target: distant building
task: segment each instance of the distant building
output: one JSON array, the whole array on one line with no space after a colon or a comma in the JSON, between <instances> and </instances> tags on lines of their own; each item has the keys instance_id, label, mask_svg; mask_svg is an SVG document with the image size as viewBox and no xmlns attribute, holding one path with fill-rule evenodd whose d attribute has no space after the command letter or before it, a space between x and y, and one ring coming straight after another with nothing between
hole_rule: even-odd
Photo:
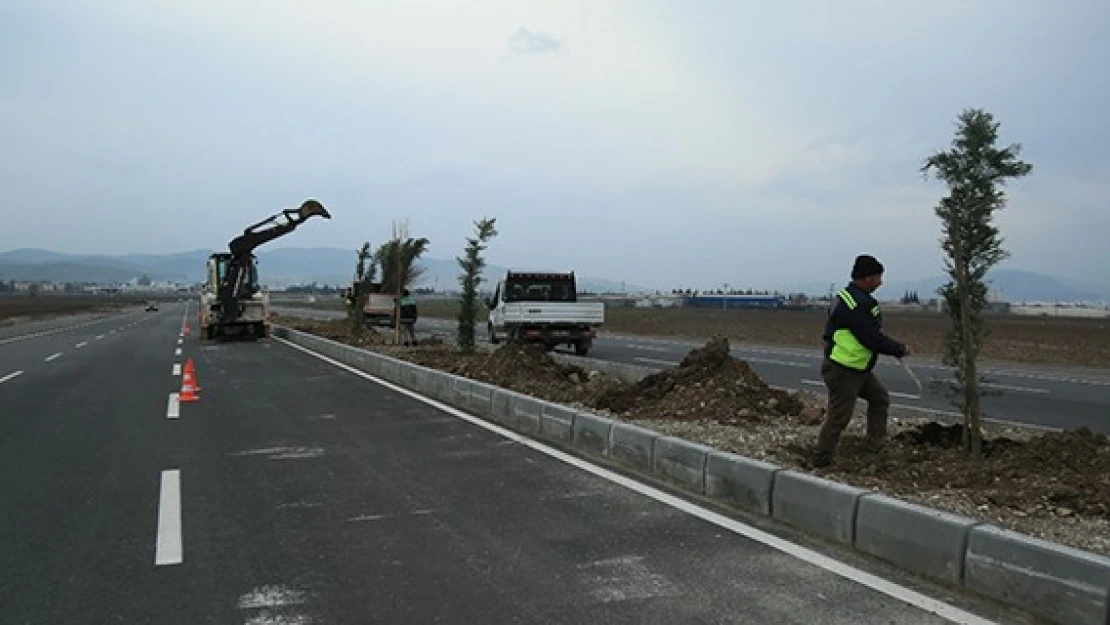
<instances>
[{"instance_id":1,"label":"distant building","mask_svg":"<svg viewBox=\"0 0 1110 625\"><path fill-rule=\"evenodd\" d=\"M706 295L694 295L683 298L685 305L696 308L717 309L781 309L787 307L787 297L780 295L718 295L708 294Z\"/></svg>"}]
</instances>

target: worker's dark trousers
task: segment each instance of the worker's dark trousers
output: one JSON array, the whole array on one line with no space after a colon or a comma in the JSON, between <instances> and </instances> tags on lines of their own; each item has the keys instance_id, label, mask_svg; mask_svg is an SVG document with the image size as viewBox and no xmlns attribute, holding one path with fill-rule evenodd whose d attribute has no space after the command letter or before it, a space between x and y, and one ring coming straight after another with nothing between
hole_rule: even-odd
<instances>
[{"instance_id":1,"label":"worker's dark trousers","mask_svg":"<svg viewBox=\"0 0 1110 625\"><path fill-rule=\"evenodd\" d=\"M862 372L850 369L825 358L822 364L821 373L828 390L828 413L818 437L816 455L828 459L833 458L841 434L852 418L857 398L862 398L868 402L867 413L867 441L872 448L882 444L886 437L888 413L890 402L888 391L872 371Z\"/></svg>"}]
</instances>

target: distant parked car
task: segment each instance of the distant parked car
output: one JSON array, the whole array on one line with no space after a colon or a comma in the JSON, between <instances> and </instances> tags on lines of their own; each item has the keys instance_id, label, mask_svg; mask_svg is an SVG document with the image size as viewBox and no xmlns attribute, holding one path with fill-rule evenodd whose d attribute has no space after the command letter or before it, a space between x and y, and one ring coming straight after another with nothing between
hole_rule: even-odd
<instances>
[{"instance_id":1,"label":"distant parked car","mask_svg":"<svg viewBox=\"0 0 1110 625\"><path fill-rule=\"evenodd\" d=\"M152 301L148 301L148 302L145 309L147 311L158 311L158 307L157 303Z\"/></svg>"}]
</instances>

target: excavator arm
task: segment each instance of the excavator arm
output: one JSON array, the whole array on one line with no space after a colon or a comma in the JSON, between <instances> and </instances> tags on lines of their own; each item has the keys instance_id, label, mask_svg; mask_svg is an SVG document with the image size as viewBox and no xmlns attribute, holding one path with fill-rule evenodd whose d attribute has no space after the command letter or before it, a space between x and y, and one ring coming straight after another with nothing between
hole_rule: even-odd
<instances>
[{"instance_id":1,"label":"excavator arm","mask_svg":"<svg viewBox=\"0 0 1110 625\"><path fill-rule=\"evenodd\" d=\"M247 228L229 243L230 259L223 277L218 286L219 299L223 318L227 320L233 320L239 317L239 302L249 281L245 279L251 266L254 251L257 247L291 232L312 216L319 215L327 219L331 218L330 214L321 203L313 199L308 199L298 209L286 209L267 218ZM283 216L285 221L279 221Z\"/></svg>"}]
</instances>

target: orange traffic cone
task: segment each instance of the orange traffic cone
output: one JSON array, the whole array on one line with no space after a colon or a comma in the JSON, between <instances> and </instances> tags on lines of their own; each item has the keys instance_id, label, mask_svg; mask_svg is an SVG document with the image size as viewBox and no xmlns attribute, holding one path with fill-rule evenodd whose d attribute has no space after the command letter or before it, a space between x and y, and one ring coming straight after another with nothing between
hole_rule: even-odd
<instances>
[{"instance_id":1,"label":"orange traffic cone","mask_svg":"<svg viewBox=\"0 0 1110 625\"><path fill-rule=\"evenodd\" d=\"M194 362L192 358L187 358L183 371L190 374L195 374Z\"/></svg>"},{"instance_id":2,"label":"orange traffic cone","mask_svg":"<svg viewBox=\"0 0 1110 625\"><path fill-rule=\"evenodd\" d=\"M180 402L194 402L199 400L197 393L201 390L195 380L193 372L190 367L183 371L182 380L182 386L179 398Z\"/></svg>"},{"instance_id":3,"label":"orange traffic cone","mask_svg":"<svg viewBox=\"0 0 1110 625\"><path fill-rule=\"evenodd\" d=\"M195 402L199 400L199 396L196 394L197 390L190 378L186 377L183 381L182 388L179 397L179 402Z\"/></svg>"}]
</instances>

